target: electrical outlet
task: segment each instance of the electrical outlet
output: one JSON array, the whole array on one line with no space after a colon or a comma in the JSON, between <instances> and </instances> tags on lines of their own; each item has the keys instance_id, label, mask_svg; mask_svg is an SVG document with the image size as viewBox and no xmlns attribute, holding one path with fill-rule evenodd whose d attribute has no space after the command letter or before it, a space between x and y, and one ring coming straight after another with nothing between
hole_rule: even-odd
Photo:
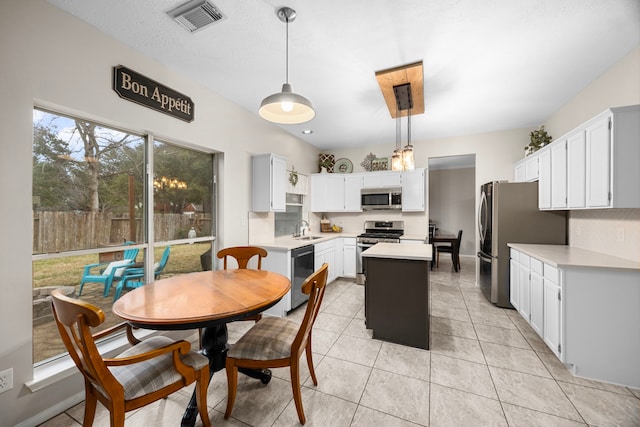
<instances>
[{"instance_id":1,"label":"electrical outlet","mask_svg":"<svg viewBox=\"0 0 640 427\"><path fill-rule=\"evenodd\" d=\"M2 393L9 390L13 388L13 370L14 369L10 368L1 372L0 373L0 393Z\"/></svg>"}]
</instances>

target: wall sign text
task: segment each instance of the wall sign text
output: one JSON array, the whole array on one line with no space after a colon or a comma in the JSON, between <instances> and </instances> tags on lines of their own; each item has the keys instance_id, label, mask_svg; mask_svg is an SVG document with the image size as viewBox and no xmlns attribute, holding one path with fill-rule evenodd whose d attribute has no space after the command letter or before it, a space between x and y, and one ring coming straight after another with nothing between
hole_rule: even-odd
<instances>
[{"instance_id":1,"label":"wall sign text","mask_svg":"<svg viewBox=\"0 0 640 427\"><path fill-rule=\"evenodd\" d=\"M190 122L194 121L194 104L191 98L159 83L123 66L119 65L114 67L113 86L114 90L120 97L155 110L185 121Z\"/></svg>"}]
</instances>

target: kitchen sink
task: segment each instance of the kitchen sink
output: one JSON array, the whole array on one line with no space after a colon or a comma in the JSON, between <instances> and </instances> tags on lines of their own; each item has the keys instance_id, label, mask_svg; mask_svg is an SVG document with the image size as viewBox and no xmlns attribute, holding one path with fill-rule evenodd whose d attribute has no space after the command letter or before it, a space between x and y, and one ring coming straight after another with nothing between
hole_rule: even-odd
<instances>
[{"instance_id":1,"label":"kitchen sink","mask_svg":"<svg viewBox=\"0 0 640 427\"><path fill-rule=\"evenodd\" d=\"M319 236L305 236L296 238L298 240L313 240L320 239L323 237Z\"/></svg>"}]
</instances>

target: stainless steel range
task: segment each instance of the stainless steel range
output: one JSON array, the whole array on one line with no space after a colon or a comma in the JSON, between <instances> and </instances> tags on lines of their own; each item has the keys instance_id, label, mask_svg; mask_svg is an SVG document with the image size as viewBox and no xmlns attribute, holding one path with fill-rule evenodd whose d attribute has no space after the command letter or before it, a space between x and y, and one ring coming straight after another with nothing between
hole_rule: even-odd
<instances>
[{"instance_id":1,"label":"stainless steel range","mask_svg":"<svg viewBox=\"0 0 640 427\"><path fill-rule=\"evenodd\" d=\"M404 232L404 221L365 221L364 227L365 232L357 236L356 241L356 247L357 271L356 280L358 284L364 284L365 280L364 268L362 258L362 252L379 242L390 243L400 243L400 238Z\"/></svg>"}]
</instances>

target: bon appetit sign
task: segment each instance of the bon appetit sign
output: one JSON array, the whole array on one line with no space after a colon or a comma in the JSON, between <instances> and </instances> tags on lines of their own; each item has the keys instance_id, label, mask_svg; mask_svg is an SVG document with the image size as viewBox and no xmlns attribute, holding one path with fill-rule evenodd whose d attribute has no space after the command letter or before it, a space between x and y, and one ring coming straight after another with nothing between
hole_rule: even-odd
<instances>
[{"instance_id":1,"label":"bon appetit sign","mask_svg":"<svg viewBox=\"0 0 640 427\"><path fill-rule=\"evenodd\" d=\"M163 85L132 70L120 65L114 67L113 89L120 97L185 121L190 122L194 121L194 104L191 98Z\"/></svg>"}]
</instances>

